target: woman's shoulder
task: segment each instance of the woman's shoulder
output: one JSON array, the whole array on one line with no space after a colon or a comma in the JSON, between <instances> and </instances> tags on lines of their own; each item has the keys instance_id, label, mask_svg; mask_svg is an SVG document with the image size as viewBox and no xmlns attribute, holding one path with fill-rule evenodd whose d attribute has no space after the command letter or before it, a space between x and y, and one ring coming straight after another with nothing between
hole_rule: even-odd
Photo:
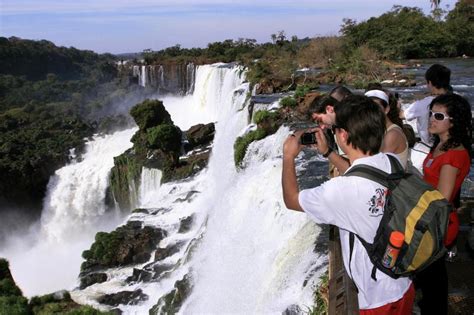
<instances>
[{"instance_id":1,"label":"woman's shoulder","mask_svg":"<svg viewBox=\"0 0 474 315\"><path fill-rule=\"evenodd\" d=\"M386 133L384 137L384 141L390 140L395 142L397 141L403 143L405 143L407 140L402 128L395 124L394 124L387 128L387 129Z\"/></svg>"},{"instance_id":2,"label":"woman's shoulder","mask_svg":"<svg viewBox=\"0 0 474 315\"><path fill-rule=\"evenodd\" d=\"M443 154L439 156L441 158L447 162L454 165L454 166L461 167L465 165L470 165L470 160L471 160L469 152L462 146L458 146L458 147L450 149Z\"/></svg>"}]
</instances>

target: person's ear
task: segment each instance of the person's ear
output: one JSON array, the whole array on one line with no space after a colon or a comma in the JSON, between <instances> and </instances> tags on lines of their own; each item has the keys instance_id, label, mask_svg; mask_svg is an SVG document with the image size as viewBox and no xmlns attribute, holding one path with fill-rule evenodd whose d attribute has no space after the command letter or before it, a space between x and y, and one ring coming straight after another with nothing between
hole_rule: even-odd
<instances>
[{"instance_id":1,"label":"person's ear","mask_svg":"<svg viewBox=\"0 0 474 315\"><path fill-rule=\"evenodd\" d=\"M342 128L338 128L338 130L339 136L344 143L347 143L348 136L348 132L344 129Z\"/></svg>"},{"instance_id":2,"label":"person's ear","mask_svg":"<svg viewBox=\"0 0 474 315\"><path fill-rule=\"evenodd\" d=\"M330 114L334 113L334 107L331 105L326 105L326 113L332 113Z\"/></svg>"}]
</instances>

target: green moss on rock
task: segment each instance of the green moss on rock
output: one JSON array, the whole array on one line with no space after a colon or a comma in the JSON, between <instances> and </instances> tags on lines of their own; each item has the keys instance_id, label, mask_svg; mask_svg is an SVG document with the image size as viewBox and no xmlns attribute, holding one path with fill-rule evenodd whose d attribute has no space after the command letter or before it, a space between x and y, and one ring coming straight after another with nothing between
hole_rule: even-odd
<instances>
[{"instance_id":1,"label":"green moss on rock","mask_svg":"<svg viewBox=\"0 0 474 315\"><path fill-rule=\"evenodd\" d=\"M163 124L155 127L150 127L147 131L148 148L155 149L160 149L164 151L170 151L175 152L179 154L181 146L181 138L182 134L181 130L177 127L173 125L167 124Z\"/></svg>"},{"instance_id":2,"label":"green moss on rock","mask_svg":"<svg viewBox=\"0 0 474 315\"><path fill-rule=\"evenodd\" d=\"M191 291L192 287L191 283L191 279L189 275L185 275L181 280L176 281L174 289L164 296L159 299L157 304L150 310L150 314L168 314L166 315L176 314L180 309L184 301L189 295Z\"/></svg>"},{"instance_id":3,"label":"green moss on rock","mask_svg":"<svg viewBox=\"0 0 474 315\"><path fill-rule=\"evenodd\" d=\"M173 124L171 117L163 105L162 101L156 100L150 100L148 99L143 102L136 105L131 109L130 113L141 130L145 130L151 127L156 126L162 124Z\"/></svg>"},{"instance_id":4,"label":"green moss on rock","mask_svg":"<svg viewBox=\"0 0 474 315\"><path fill-rule=\"evenodd\" d=\"M133 222L128 222L127 225L122 226L109 233L103 232L96 233L95 240L90 249L83 252L82 257L87 260L81 265L81 271L86 273L96 269L100 269L128 265L134 263L142 263L147 261L151 256L151 251L155 249L157 245L166 234L166 232L160 229L156 229L149 226L142 227Z\"/></svg>"},{"instance_id":5,"label":"green moss on rock","mask_svg":"<svg viewBox=\"0 0 474 315\"><path fill-rule=\"evenodd\" d=\"M110 185L115 201L119 204L121 209L129 209L132 207L130 197L132 192L130 191L131 183L133 183L134 187L138 187L140 180L141 173L144 162L137 158L132 152L132 150L128 150L128 151L119 156L114 158L114 166L111 171L110 180Z\"/></svg>"}]
</instances>

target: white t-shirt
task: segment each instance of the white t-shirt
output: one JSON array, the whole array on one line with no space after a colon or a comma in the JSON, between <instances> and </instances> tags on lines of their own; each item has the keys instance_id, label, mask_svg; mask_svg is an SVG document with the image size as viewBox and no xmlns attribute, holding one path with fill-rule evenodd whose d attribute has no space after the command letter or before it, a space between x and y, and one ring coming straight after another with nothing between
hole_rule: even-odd
<instances>
[{"instance_id":1,"label":"white t-shirt","mask_svg":"<svg viewBox=\"0 0 474 315\"><path fill-rule=\"evenodd\" d=\"M410 121L416 118L417 120L417 128L418 134L423 142L431 146L432 142L431 137L428 131L429 115L429 106L431 102L434 98L434 96L428 96L413 103L407 107L404 111L405 119Z\"/></svg>"},{"instance_id":2,"label":"white t-shirt","mask_svg":"<svg viewBox=\"0 0 474 315\"><path fill-rule=\"evenodd\" d=\"M299 195L299 203L304 210L315 222L335 225L340 228L341 245L344 264L348 273L353 279L359 291L358 300L360 309L370 309L382 306L401 299L411 284L411 280L407 278L394 279L380 271L376 272L377 282L370 277L373 267L367 252L356 236L352 256L351 269L349 269L349 232L353 232L368 242L372 243L382 217L385 200L386 188L370 180L355 176L340 176L332 179L315 188L303 190ZM391 169L389 160L386 154L380 153L374 156L357 159L352 165L363 164L370 165L389 173Z\"/></svg>"}]
</instances>

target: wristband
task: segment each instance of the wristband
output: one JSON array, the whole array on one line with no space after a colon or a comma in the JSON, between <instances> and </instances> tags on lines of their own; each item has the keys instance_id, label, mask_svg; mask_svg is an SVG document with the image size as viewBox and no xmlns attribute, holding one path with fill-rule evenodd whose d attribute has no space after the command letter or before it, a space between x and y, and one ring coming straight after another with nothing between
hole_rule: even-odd
<instances>
[{"instance_id":1,"label":"wristband","mask_svg":"<svg viewBox=\"0 0 474 315\"><path fill-rule=\"evenodd\" d=\"M328 149L326 153L322 154L323 157L326 158L330 155L333 151L331 147L328 147Z\"/></svg>"}]
</instances>

